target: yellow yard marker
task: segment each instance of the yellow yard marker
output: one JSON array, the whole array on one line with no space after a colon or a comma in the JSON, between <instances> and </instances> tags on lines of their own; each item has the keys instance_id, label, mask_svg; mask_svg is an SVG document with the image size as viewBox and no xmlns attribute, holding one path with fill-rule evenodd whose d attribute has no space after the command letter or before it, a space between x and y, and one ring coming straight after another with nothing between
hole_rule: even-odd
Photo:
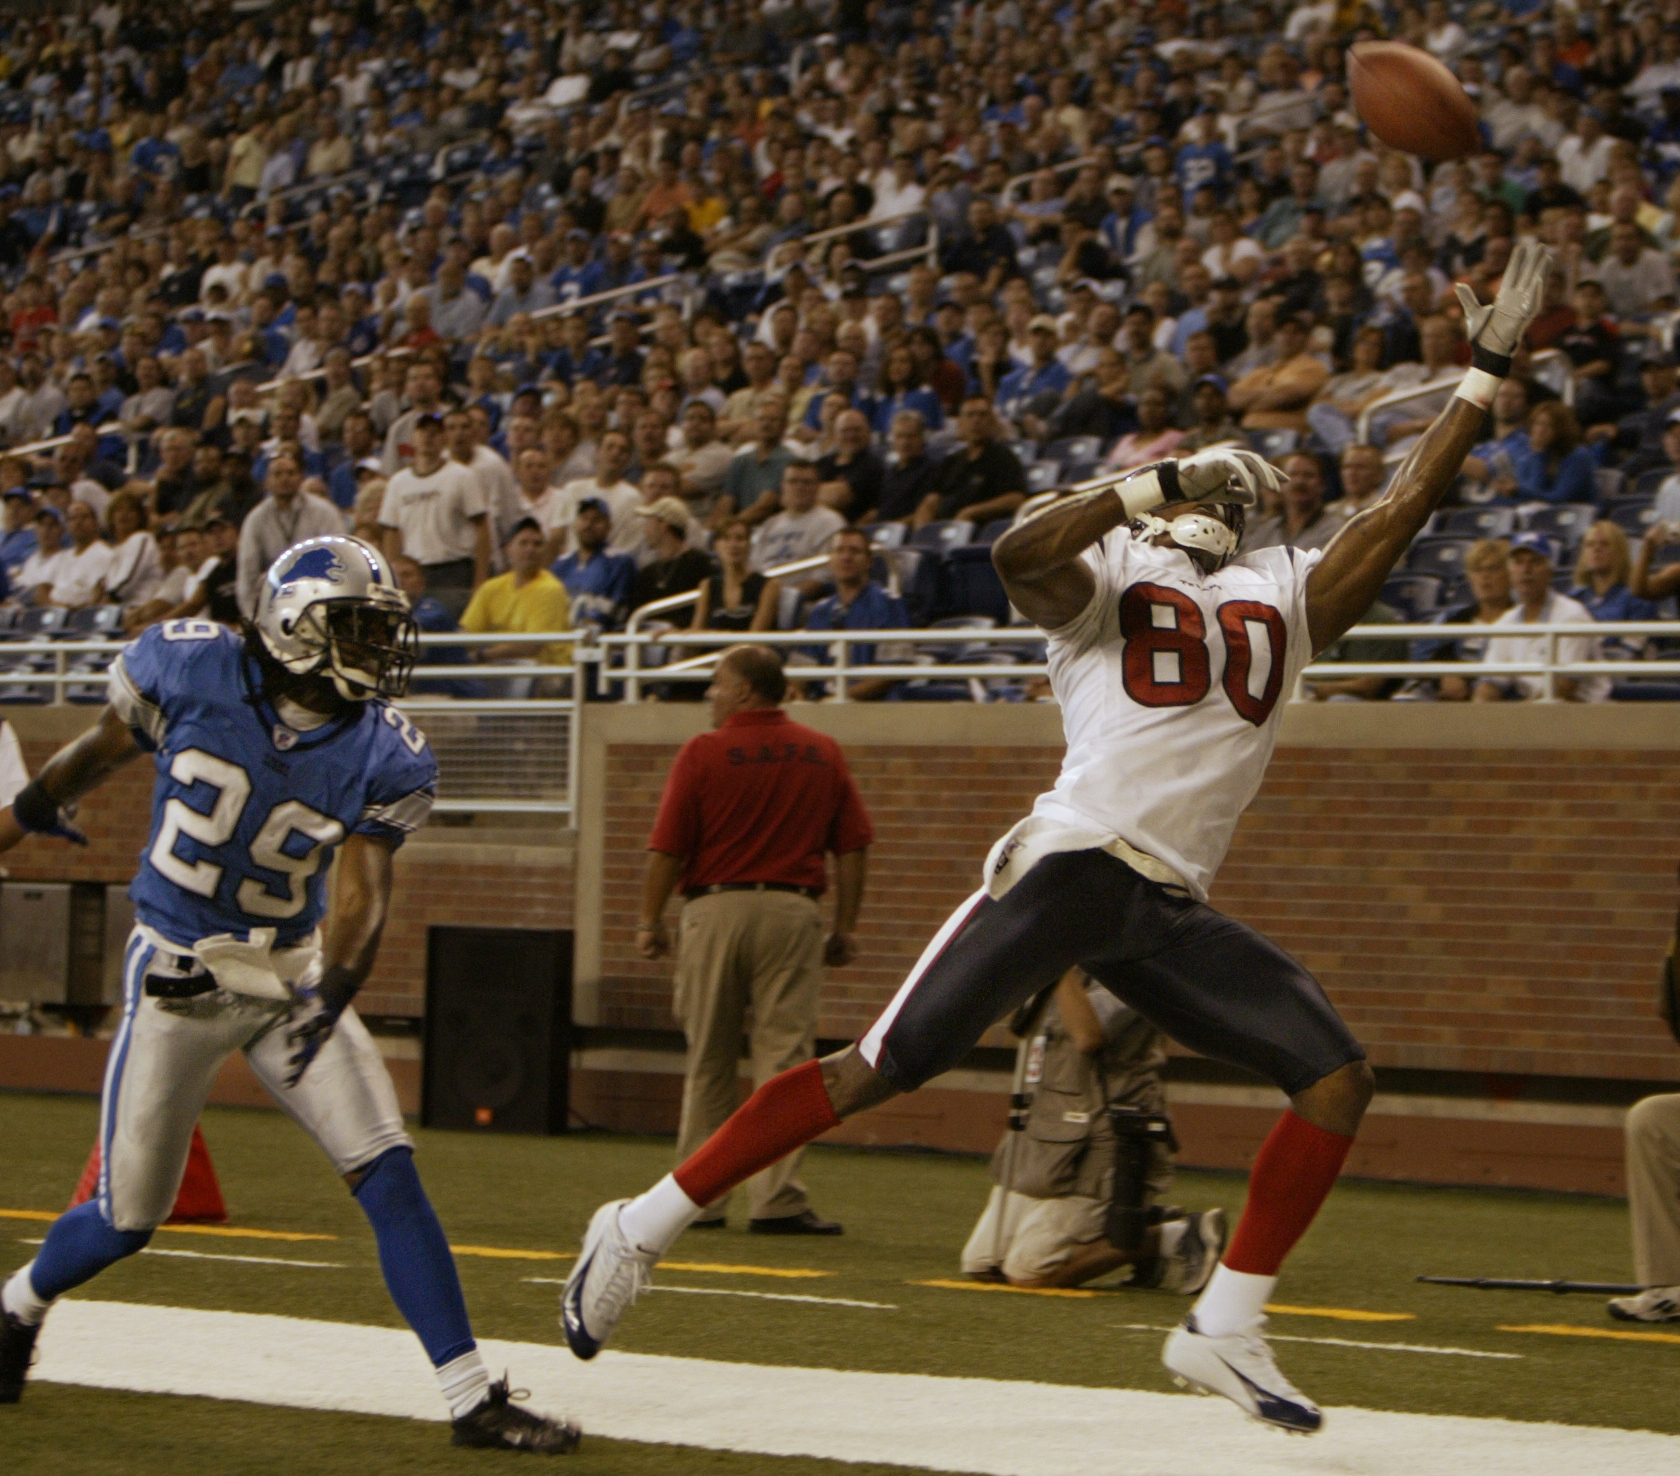
<instances>
[{"instance_id":1,"label":"yellow yard marker","mask_svg":"<svg viewBox=\"0 0 1680 1476\"><path fill-rule=\"evenodd\" d=\"M1586 1337L1629 1341L1680 1344L1680 1334L1674 1333L1629 1331L1565 1324L1541 1325L1500 1325L1497 1330L1504 1332Z\"/></svg>"},{"instance_id":2,"label":"yellow yard marker","mask_svg":"<svg viewBox=\"0 0 1680 1476\"><path fill-rule=\"evenodd\" d=\"M500 1248L479 1246L451 1245L450 1249L454 1255L501 1259L553 1260L575 1259L575 1254L538 1250Z\"/></svg>"},{"instance_id":3,"label":"yellow yard marker","mask_svg":"<svg viewBox=\"0 0 1680 1476\"><path fill-rule=\"evenodd\" d=\"M1016 1287L1005 1283L949 1279L909 1280L909 1285L948 1289L1009 1293L1042 1296L1085 1299L1118 1294L1117 1292L1086 1288L1034 1288Z\"/></svg>"},{"instance_id":4,"label":"yellow yard marker","mask_svg":"<svg viewBox=\"0 0 1680 1476\"><path fill-rule=\"evenodd\" d=\"M297 1242L302 1241L329 1241L337 1239L336 1235L299 1232L286 1232L226 1226L164 1224L156 1228L161 1232L184 1233L230 1238L262 1239ZM47 1222L55 1221L61 1216L56 1212L8 1209L0 1209L0 1218Z\"/></svg>"},{"instance_id":5,"label":"yellow yard marker","mask_svg":"<svg viewBox=\"0 0 1680 1476\"><path fill-rule=\"evenodd\" d=\"M1383 1322L1415 1320L1415 1314L1394 1312L1384 1312L1355 1309L1323 1307L1311 1307L1277 1304L1268 1304L1264 1310L1269 1314L1295 1315L1361 1322Z\"/></svg>"}]
</instances>

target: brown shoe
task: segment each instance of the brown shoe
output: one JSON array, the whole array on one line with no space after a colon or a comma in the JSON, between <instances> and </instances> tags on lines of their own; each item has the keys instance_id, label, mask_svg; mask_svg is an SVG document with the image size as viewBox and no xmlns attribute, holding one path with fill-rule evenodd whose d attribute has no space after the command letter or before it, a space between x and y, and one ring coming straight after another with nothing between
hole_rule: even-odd
<instances>
[{"instance_id":1,"label":"brown shoe","mask_svg":"<svg viewBox=\"0 0 1680 1476\"><path fill-rule=\"evenodd\" d=\"M822 1219L812 1210L808 1208L794 1215L771 1218L754 1218L749 1221L748 1228L751 1233L779 1235L837 1236L843 1234L843 1226L837 1222Z\"/></svg>"}]
</instances>

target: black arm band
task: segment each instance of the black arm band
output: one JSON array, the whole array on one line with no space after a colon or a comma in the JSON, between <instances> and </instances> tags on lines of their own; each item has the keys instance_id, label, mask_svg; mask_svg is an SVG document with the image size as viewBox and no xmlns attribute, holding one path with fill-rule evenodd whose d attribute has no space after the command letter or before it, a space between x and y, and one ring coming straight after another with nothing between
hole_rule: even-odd
<instances>
[{"instance_id":1,"label":"black arm band","mask_svg":"<svg viewBox=\"0 0 1680 1476\"><path fill-rule=\"evenodd\" d=\"M340 1014L349 1006L362 984L347 967L335 964L326 967L317 991L326 1007L335 1014Z\"/></svg>"},{"instance_id":2,"label":"black arm band","mask_svg":"<svg viewBox=\"0 0 1680 1476\"><path fill-rule=\"evenodd\" d=\"M33 780L18 792L12 803L13 817L24 830L39 833L51 832L60 822L60 806L44 790L39 780Z\"/></svg>"},{"instance_id":3,"label":"black arm band","mask_svg":"<svg viewBox=\"0 0 1680 1476\"><path fill-rule=\"evenodd\" d=\"M1486 372L1500 378L1509 377L1513 361L1511 356L1496 354L1479 345L1472 343L1472 367Z\"/></svg>"},{"instance_id":4,"label":"black arm band","mask_svg":"<svg viewBox=\"0 0 1680 1476\"><path fill-rule=\"evenodd\" d=\"M1163 505L1178 503L1187 499L1180 485L1177 462L1171 460L1153 464L1145 469L1156 473L1163 499Z\"/></svg>"}]
</instances>

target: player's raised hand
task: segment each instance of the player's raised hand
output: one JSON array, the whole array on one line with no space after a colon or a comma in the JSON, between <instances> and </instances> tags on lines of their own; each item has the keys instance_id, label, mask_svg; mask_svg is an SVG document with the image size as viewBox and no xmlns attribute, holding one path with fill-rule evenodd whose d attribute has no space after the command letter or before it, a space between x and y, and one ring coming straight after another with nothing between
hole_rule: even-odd
<instances>
[{"instance_id":1,"label":"player's raised hand","mask_svg":"<svg viewBox=\"0 0 1680 1476\"><path fill-rule=\"evenodd\" d=\"M87 836L73 822L75 805L60 805L48 796L37 779L25 786L13 800L10 810L12 826L0 826L0 850L8 849L27 833L55 836L82 846L89 845Z\"/></svg>"},{"instance_id":2,"label":"player's raised hand","mask_svg":"<svg viewBox=\"0 0 1680 1476\"><path fill-rule=\"evenodd\" d=\"M1472 289L1461 282L1454 290L1464 311L1468 333L1473 349L1473 365L1502 375L1509 371L1509 359L1520 345L1524 333L1542 307L1547 278L1554 264L1550 251L1536 240L1526 239L1516 245L1507 264L1499 291L1493 303L1483 306ZM1504 363L1486 364L1474 362L1476 350Z\"/></svg>"},{"instance_id":3,"label":"player's raised hand","mask_svg":"<svg viewBox=\"0 0 1680 1476\"><path fill-rule=\"evenodd\" d=\"M1287 480L1279 470L1254 451L1233 446L1217 446L1177 461L1177 474L1182 500L1194 502L1211 501L1251 506L1257 504L1263 490L1277 491Z\"/></svg>"}]
</instances>

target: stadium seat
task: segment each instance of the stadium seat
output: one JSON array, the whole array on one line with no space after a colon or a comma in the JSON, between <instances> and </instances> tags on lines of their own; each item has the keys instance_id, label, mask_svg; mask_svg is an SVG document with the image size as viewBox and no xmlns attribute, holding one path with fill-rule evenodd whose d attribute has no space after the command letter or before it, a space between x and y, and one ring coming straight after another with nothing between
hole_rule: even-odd
<instances>
[{"instance_id":1,"label":"stadium seat","mask_svg":"<svg viewBox=\"0 0 1680 1476\"><path fill-rule=\"evenodd\" d=\"M1091 460L1063 463L1060 485L1069 486L1098 477L1105 471L1104 464L1099 460Z\"/></svg>"},{"instance_id":2,"label":"stadium seat","mask_svg":"<svg viewBox=\"0 0 1680 1476\"><path fill-rule=\"evenodd\" d=\"M924 549L952 549L968 544L972 539L976 527L971 521L956 519L931 522L913 532L908 541L910 547Z\"/></svg>"},{"instance_id":3,"label":"stadium seat","mask_svg":"<svg viewBox=\"0 0 1680 1476\"><path fill-rule=\"evenodd\" d=\"M1014 519L1010 517L1005 517L992 520L980 529L975 542L989 546L996 541L1013 526Z\"/></svg>"},{"instance_id":4,"label":"stadium seat","mask_svg":"<svg viewBox=\"0 0 1680 1476\"><path fill-rule=\"evenodd\" d=\"M1516 511L1508 507L1467 507L1445 510L1436 514L1430 528L1430 536L1457 538L1503 538L1509 536L1516 524Z\"/></svg>"},{"instance_id":5,"label":"stadium seat","mask_svg":"<svg viewBox=\"0 0 1680 1476\"><path fill-rule=\"evenodd\" d=\"M1549 534L1560 539L1570 548L1578 546L1588 528L1600 515L1594 504L1566 504L1528 510L1520 515L1522 530Z\"/></svg>"},{"instance_id":6,"label":"stadium seat","mask_svg":"<svg viewBox=\"0 0 1680 1476\"><path fill-rule=\"evenodd\" d=\"M1028 490L1033 493L1050 490L1058 485L1061 471L1061 463L1051 460L1034 462L1024 468L1025 478Z\"/></svg>"},{"instance_id":7,"label":"stadium seat","mask_svg":"<svg viewBox=\"0 0 1680 1476\"><path fill-rule=\"evenodd\" d=\"M893 521L870 524L865 529L872 547L876 549L893 549L901 547L905 542L909 530L905 523Z\"/></svg>"},{"instance_id":8,"label":"stadium seat","mask_svg":"<svg viewBox=\"0 0 1680 1476\"><path fill-rule=\"evenodd\" d=\"M1625 486L1626 476L1621 470L1613 468L1599 468L1595 473L1597 500L1600 505L1608 504L1621 496Z\"/></svg>"},{"instance_id":9,"label":"stadium seat","mask_svg":"<svg viewBox=\"0 0 1680 1476\"><path fill-rule=\"evenodd\" d=\"M989 547L972 545L951 549L943 563L940 608L944 617L935 628L955 617L985 617L990 625L1006 624L1010 616L1010 605L1001 580L991 560Z\"/></svg>"},{"instance_id":10,"label":"stadium seat","mask_svg":"<svg viewBox=\"0 0 1680 1476\"><path fill-rule=\"evenodd\" d=\"M1407 559L1407 573L1433 575L1445 581L1455 580L1463 568L1463 561L1472 540L1443 538L1429 538L1420 540L1412 546Z\"/></svg>"},{"instance_id":11,"label":"stadium seat","mask_svg":"<svg viewBox=\"0 0 1680 1476\"><path fill-rule=\"evenodd\" d=\"M1626 497L1617 500L1606 509L1606 515L1632 539L1642 538L1657 519L1655 507L1651 501L1642 497Z\"/></svg>"},{"instance_id":12,"label":"stadium seat","mask_svg":"<svg viewBox=\"0 0 1680 1476\"><path fill-rule=\"evenodd\" d=\"M1661 467L1642 472L1634 486L1634 494L1646 497L1654 496L1664 481L1674 474L1674 469L1669 467Z\"/></svg>"},{"instance_id":13,"label":"stadium seat","mask_svg":"<svg viewBox=\"0 0 1680 1476\"><path fill-rule=\"evenodd\" d=\"M1055 462L1086 462L1095 460L1101 456L1103 448L1101 437L1087 435L1063 438L1049 444L1043 451L1044 460Z\"/></svg>"},{"instance_id":14,"label":"stadium seat","mask_svg":"<svg viewBox=\"0 0 1680 1476\"><path fill-rule=\"evenodd\" d=\"M1295 450L1300 440L1300 433L1290 428L1251 432L1249 436L1251 449L1270 460L1276 461Z\"/></svg>"},{"instance_id":15,"label":"stadium seat","mask_svg":"<svg viewBox=\"0 0 1680 1476\"><path fill-rule=\"evenodd\" d=\"M1439 606L1443 581L1434 575L1418 574L1399 574L1390 577L1384 585L1381 596L1382 602L1399 612L1408 621L1415 621L1434 612Z\"/></svg>"}]
</instances>

